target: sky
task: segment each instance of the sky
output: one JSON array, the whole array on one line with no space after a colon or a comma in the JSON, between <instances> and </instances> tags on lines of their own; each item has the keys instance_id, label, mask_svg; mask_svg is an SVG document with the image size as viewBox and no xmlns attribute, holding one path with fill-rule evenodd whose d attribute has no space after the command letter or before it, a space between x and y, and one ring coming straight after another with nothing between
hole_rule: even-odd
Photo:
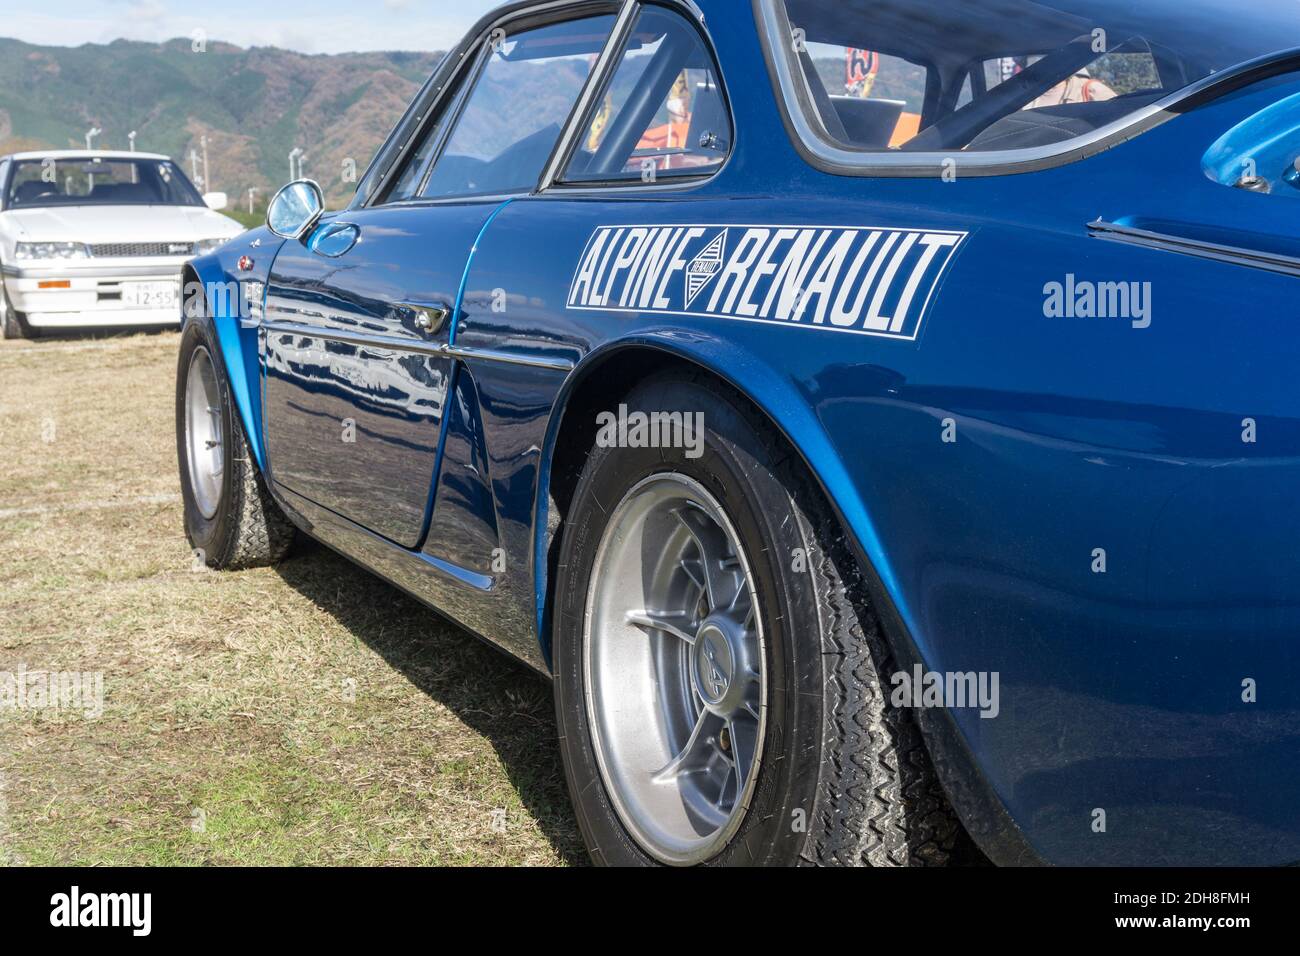
<instances>
[{"instance_id":1,"label":"sky","mask_svg":"<svg viewBox=\"0 0 1300 956\"><path fill-rule=\"evenodd\" d=\"M376 50L445 50L457 41L478 18L505 0L218 0L200 3L177 0L61 0L48 9L30 0L0 0L0 34L37 44L71 46L87 43L105 43L121 38L156 42L177 37L192 37L200 29L206 39L227 41L243 46L274 46L310 53L329 53Z\"/></svg>"}]
</instances>

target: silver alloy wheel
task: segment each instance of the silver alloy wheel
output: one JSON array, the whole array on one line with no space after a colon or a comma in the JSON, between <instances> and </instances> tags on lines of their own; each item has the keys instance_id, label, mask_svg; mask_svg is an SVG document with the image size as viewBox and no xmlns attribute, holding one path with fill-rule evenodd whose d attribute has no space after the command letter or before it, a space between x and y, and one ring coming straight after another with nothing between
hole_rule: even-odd
<instances>
[{"instance_id":1,"label":"silver alloy wheel","mask_svg":"<svg viewBox=\"0 0 1300 956\"><path fill-rule=\"evenodd\" d=\"M762 754L767 698L763 631L752 574L736 533L721 506L698 482L676 472L649 476L631 489L614 511L596 553L587 599L583 636L583 662L587 712L600 772L619 819L643 850L661 862L684 865L702 862L722 850L739 828L754 791Z\"/></svg>"},{"instance_id":2,"label":"silver alloy wheel","mask_svg":"<svg viewBox=\"0 0 1300 956\"><path fill-rule=\"evenodd\" d=\"M205 518L212 519L216 514L222 493L223 471L222 417L216 373L207 349L200 345L193 352L187 373L185 400L185 433L190 484L197 507Z\"/></svg>"}]
</instances>

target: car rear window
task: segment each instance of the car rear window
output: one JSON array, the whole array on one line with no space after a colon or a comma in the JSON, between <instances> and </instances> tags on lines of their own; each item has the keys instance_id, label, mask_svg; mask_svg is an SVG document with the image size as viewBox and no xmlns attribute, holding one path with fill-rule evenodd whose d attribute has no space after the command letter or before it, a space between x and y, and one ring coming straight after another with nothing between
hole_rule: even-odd
<instances>
[{"instance_id":1,"label":"car rear window","mask_svg":"<svg viewBox=\"0 0 1300 956\"><path fill-rule=\"evenodd\" d=\"M1300 4L1243 4L1221 0L944 0L762 0L770 55L787 60L782 89L789 111L801 111L814 135L837 148L866 152L984 152L1049 148L1076 140L1123 121L1187 85L1256 57L1300 45Z\"/></svg>"}]
</instances>

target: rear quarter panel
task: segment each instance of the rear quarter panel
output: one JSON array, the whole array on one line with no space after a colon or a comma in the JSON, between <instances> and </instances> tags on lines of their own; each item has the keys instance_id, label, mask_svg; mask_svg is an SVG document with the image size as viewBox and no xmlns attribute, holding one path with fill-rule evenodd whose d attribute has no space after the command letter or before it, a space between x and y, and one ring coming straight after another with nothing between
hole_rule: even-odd
<instances>
[{"instance_id":1,"label":"rear quarter panel","mask_svg":"<svg viewBox=\"0 0 1300 956\"><path fill-rule=\"evenodd\" d=\"M766 83L737 84L741 64L758 62L752 35L714 31L739 122L734 158L716 179L683 192L522 199L501 212L473 260L456 342L499 349L509 342L586 362L622 345L651 344L707 366L748 393L807 460L881 585L902 658L939 672L998 672L1001 708L991 720L973 709L946 711L930 741L940 766L970 766L989 799L958 800L968 824L994 856L1077 864L1278 863L1300 860L1297 634L1300 630L1300 515L1290 493L1300 475L1300 433L1293 383L1300 352L1292 315L1296 278L1089 238L1087 222L1138 216L1285 222L1204 176L1199 158L1220 133L1266 100L1295 90L1294 78L1233 95L1081 163L1019 176L944 181L834 177L812 170L791 149ZM970 234L946 273L916 341L886 340L807 327L566 309L570 283L591 230L597 224L762 222L960 230ZM1151 283L1153 322L1143 329L1123 320L1048 318L1043 286L1067 278ZM526 475L497 450L547 448L548 432L534 415L524 431L493 405L495 388L483 386L486 442L513 511L531 485L533 518L545 514L545 468ZM1245 418L1257 423L1259 440L1242 442ZM1257 702L1242 700L1247 679L1258 682ZM506 312L491 308L497 289L509 296ZM1094 572L1095 549L1106 552L1106 573ZM1004 809L1017 839L1001 841Z\"/></svg>"}]
</instances>

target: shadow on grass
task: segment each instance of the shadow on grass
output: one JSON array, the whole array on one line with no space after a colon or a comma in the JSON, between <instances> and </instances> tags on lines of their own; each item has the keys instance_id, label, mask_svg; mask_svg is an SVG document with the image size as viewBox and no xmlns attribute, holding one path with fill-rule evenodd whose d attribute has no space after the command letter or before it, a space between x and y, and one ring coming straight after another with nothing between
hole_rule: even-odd
<instances>
[{"instance_id":1,"label":"shadow on grass","mask_svg":"<svg viewBox=\"0 0 1300 956\"><path fill-rule=\"evenodd\" d=\"M587 859L567 793L555 726L551 686L544 678L450 622L417 601L325 547L300 537L290 558L276 568L284 581L334 618L430 698L447 707L492 744L522 802L558 854L569 864L585 864Z\"/></svg>"},{"instance_id":2,"label":"shadow on grass","mask_svg":"<svg viewBox=\"0 0 1300 956\"><path fill-rule=\"evenodd\" d=\"M89 342L142 335L155 336L165 333L174 333L179 331L179 321L175 324L123 325L46 327L29 329L25 338L30 341L40 342Z\"/></svg>"}]
</instances>

